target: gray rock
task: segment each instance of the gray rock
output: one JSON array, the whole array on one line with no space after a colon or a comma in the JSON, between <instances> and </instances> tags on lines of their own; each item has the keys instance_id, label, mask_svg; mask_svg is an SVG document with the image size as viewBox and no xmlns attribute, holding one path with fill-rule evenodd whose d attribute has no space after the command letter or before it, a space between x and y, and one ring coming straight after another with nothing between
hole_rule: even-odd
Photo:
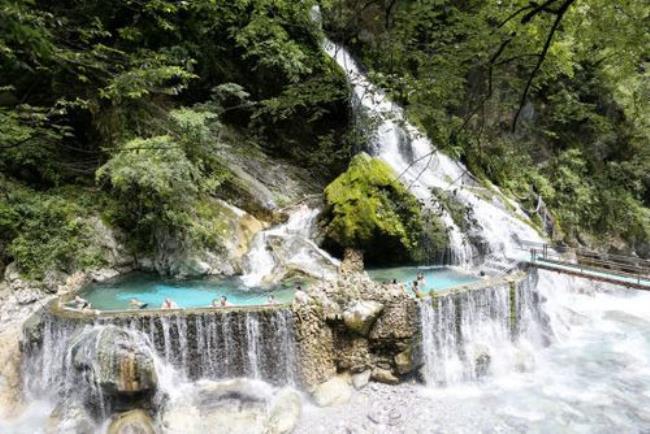
<instances>
[{"instance_id":1,"label":"gray rock","mask_svg":"<svg viewBox=\"0 0 650 434\"><path fill-rule=\"evenodd\" d=\"M399 384L399 378L394 375L391 370L379 368L375 368L372 372L371 378L375 381L382 383L389 384Z\"/></svg>"},{"instance_id":2,"label":"gray rock","mask_svg":"<svg viewBox=\"0 0 650 434\"><path fill-rule=\"evenodd\" d=\"M403 375L412 372L414 368L413 364L412 351L410 347L402 352L397 354L394 359L396 367L399 373L399 374Z\"/></svg>"},{"instance_id":3,"label":"gray rock","mask_svg":"<svg viewBox=\"0 0 650 434\"><path fill-rule=\"evenodd\" d=\"M149 414L142 410L138 409L119 414L113 417L107 430L107 434L155 434L159 431L155 427L154 422Z\"/></svg>"},{"instance_id":4,"label":"gray rock","mask_svg":"<svg viewBox=\"0 0 650 434\"><path fill-rule=\"evenodd\" d=\"M374 301L367 301L356 301L343 312L343 320L347 328L353 332L363 336L368 336L371 328L384 307L381 303Z\"/></svg>"},{"instance_id":5,"label":"gray rock","mask_svg":"<svg viewBox=\"0 0 650 434\"><path fill-rule=\"evenodd\" d=\"M372 372L371 370L367 370L362 372L352 375L352 383L355 389L360 390L364 388L369 382Z\"/></svg>"},{"instance_id":6,"label":"gray rock","mask_svg":"<svg viewBox=\"0 0 650 434\"><path fill-rule=\"evenodd\" d=\"M23 342L26 346L31 347L35 347L42 341L43 321L44 309L40 309L33 314L24 322L23 327Z\"/></svg>"},{"instance_id":7,"label":"gray rock","mask_svg":"<svg viewBox=\"0 0 650 434\"><path fill-rule=\"evenodd\" d=\"M90 272L90 276L93 281L99 282L103 282L118 276L120 272L114 269L110 268L103 268Z\"/></svg>"},{"instance_id":8,"label":"gray rock","mask_svg":"<svg viewBox=\"0 0 650 434\"><path fill-rule=\"evenodd\" d=\"M322 407L342 405L348 402L352 395L352 388L350 385L350 376L346 374L342 374L336 376L325 382L317 386L313 392L313 397L316 404Z\"/></svg>"},{"instance_id":9,"label":"gray rock","mask_svg":"<svg viewBox=\"0 0 650 434\"><path fill-rule=\"evenodd\" d=\"M251 434L264 433L271 429L283 429L290 425L295 414L294 397L290 395L280 396L274 401L275 391L269 384L249 379L235 379L221 382L202 380L195 382L183 394L179 394L166 404L161 419L165 434L207 433L215 432ZM271 422L272 414L275 416Z\"/></svg>"},{"instance_id":10,"label":"gray rock","mask_svg":"<svg viewBox=\"0 0 650 434\"><path fill-rule=\"evenodd\" d=\"M291 433L297 424L301 414L302 405L300 396L296 391L289 389L282 389L276 398L270 413L266 426L265 434L286 434Z\"/></svg>"},{"instance_id":11,"label":"gray rock","mask_svg":"<svg viewBox=\"0 0 650 434\"><path fill-rule=\"evenodd\" d=\"M11 284L15 281L20 280L20 275L17 264L15 262L11 262L5 269L5 271L4 276L6 281Z\"/></svg>"},{"instance_id":12,"label":"gray rock","mask_svg":"<svg viewBox=\"0 0 650 434\"><path fill-rule=\"evenodd\" d=\"M15 291L15 297L18 304L23 305L31 304L41 299L43 296L42 292L36 289L32 288L23 288Z\"/></svg>"},{"instance_id":13,"label":"gray rock","mask_svg":"<svg viewBox=\"0 0 650 434\"><path fill-rule=\"evenodd\" d=\"M86 390L79 390L90 405L96 408L100 407L102 403L95 401L101 397L111 401L116 409L128 408L136 400L147 404L153 396L157 388L157 375L155 370L153 354L142 334L113 326L96 326L92 328L83 330L71 340L70 348L73 365ZM95 393L98 387L101 393Z\"/></svg>"}]
</instances>

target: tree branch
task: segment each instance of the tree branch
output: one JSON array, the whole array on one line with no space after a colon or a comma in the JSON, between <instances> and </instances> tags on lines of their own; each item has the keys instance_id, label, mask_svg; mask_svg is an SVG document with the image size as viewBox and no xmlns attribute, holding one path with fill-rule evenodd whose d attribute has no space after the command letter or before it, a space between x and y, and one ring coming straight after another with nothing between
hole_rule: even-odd
<instances>
[{"instance_id":1,"label":"tree branch","mask_svg":"<svg viewBox=\"0 0 650 434\"><path fill-rule=\"evenodd\" d=\"M540 69L549 49L554 35L567 10L576 0L565 0L564 2L555 13L556 17L546 39L546 40L537 62L527 81L524 91L521 97L519 107L512 122L512 132L516 131L517 123L527 99L533 80ZM547 5L552 3L557 0L549 0L542 5L536 8L536 13L543 10ZM531 12L524 19L528 17L532 19ZM521 23L524 23L523 18Z\"/></svg>"}]
</instances>

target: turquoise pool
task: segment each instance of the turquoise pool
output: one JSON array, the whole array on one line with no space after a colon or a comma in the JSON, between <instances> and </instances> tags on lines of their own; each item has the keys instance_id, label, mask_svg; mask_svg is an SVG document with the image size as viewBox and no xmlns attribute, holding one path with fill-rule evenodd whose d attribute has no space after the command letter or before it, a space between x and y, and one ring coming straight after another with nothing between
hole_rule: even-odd
<instances>
[{"instance_id":1,"label":"turquoise pool","mask_svg":"<svg viewBox=\"0 0 650 434\"><path fill-rule=\"evenodd\" d=\"M368 273L373 280L380 282L390 282L394 279L405 284L407 288L410 288L410 284L416 279L417 273L423 273L425 278L425 291L442 291L450 289L450 288L467 284L477 281L479 277L474 276L462 273L447 267L431 266L424 266L420 267L398 267L375 269L368 270Z\"/></svg>"},{"instance_id":2,"label":"turquoise pool","mask_svg":"<svg viewBox=\"0 0 650 434\"><path fill-rule=\"evenodd\" d=\"M135 298L148 304L147 309L156 309L160 308L165 298L170 298L181 308L192 308L209 307L212 301L225 295L231 306L245 306L267 304L268 296L272 293L278 303L289 303L293 298L294 291L293 287L280 287L269 290L265 290L245 287L237 278L209 278L189 280L181 280L167 279L158 275L139 273L132 273L105 282L92 284L82 289L79 295L89 301L94 309L105 310L121 310L130 308L129 301Z\"/></svg>"}]
</instances>

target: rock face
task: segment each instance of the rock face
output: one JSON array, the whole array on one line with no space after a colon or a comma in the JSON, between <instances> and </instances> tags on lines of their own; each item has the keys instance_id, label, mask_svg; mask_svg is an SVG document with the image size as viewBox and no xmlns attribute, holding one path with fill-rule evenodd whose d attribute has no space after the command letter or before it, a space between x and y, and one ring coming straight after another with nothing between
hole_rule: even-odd
<instances>
[{"instance_id":1,"label":"rock face","mask_svg":"<svg viewBox=\"0 0 650 434\"><path fill-rule=\"evenodd\" d=\"M149 414L142 410L132 410L113 417L107 430L107 434L155 434L158 432L155 428L154 422Z\"/></svg>"},{"instance_id":2,"label":"rock face","mask_svg":"<svg viewBox=\"0 0 650 434\"><path fill-rule=\"evenodd\" d=\"M22 384L21 355L19 346L20 336L20 328L16 326L3 330L0 334L0 367L0 419L7 419L14 415L21 409L22 403Z\"/></svg>"},{"instance_id":3,"label":"rock face","mask_svg":"<svg viewBox=\"0 0 650 434\"><path fill-rule=\"evenodd\" d=\"M407 364L408 358L404 351L412 347L417 335L417 303L396 285L382 285L373 281L364 273L357 273L360 255L348 254L342 264L337 280L309 286L294 301L292 308L294 312L299 362L302 383L308 388L313 388L326 382L342 371L353 374L374 372L377 368L383 370L380 375L372 375L376 381L398 382L400 376L412 370Z\"/></svg>"},{"instance_id":4,"label":"rock face","mask_svg":"<svg viewBox=\"0 0 650 434\"><path fill-rule=\"evenodd\" d=\"M349 330L362 336L368 336L370 329L379 315L382 311L384 307L383 304L373 301L364 300L355 302L343 312L343 320L345 325Z\"/></svg>"},{"instance_id":5,"label":"rock face","mask_svg":"<svg viewBox=\"0 0 650 434\"><path fill-rule=\"evenodd\" d=\"M146 404L151 399L157 388L157 379L152 352L139 335L114 326L96 326L89 330L84 330L71 341L70 348L72 363L77 377L83 381L79 386L85 388L84 394L87 401L94 408L103 408L106 402L98 402L103 399L111 404L111 408L129 408L135 402L142 402Z\"/></svg>"}]
</instances>

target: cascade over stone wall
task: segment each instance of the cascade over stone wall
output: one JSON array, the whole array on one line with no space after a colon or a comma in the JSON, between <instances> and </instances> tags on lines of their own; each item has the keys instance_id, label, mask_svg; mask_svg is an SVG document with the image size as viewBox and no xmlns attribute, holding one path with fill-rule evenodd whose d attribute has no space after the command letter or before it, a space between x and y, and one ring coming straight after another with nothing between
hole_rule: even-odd
<instances>
[{"instance_id":1,"label":"cascade over stone wall","mask_svg":"<svg viewBox=\"0 0 650 434\"><path fill-rule=\"evenodd\" d=\"M143 311L118 313L96 317L75 312L59 310L54 303L42 312L31 318L24 327L23 351L26 357L27 370L32 373L29 388L32 392L47 391L53 392L61 388L60 380L68 375L71 368L69 355L71 342L86 330L95 326L112 325L128 330L141 332L147 339L147 344L160 357L191 379L207 378L216 379L244 376L262 379L275 384L293 384L296 377L293 330L293 316L286 307L242 308L211 310L159 311Z\"/></svg>"},{"instance_id":2,"label":"cascade over stone wall","mask_svg":"<svg viewBox=\"0 0 650 434\"><path fill-rule=\"evenodd\" d=\"M336 281L316 284L297 294L292 308L295 316L298 364L301 368L301 382L310 390L343 372L354 375L369 374L370 378L380 382L395 383L414 375L423 380L440 384L463 380L473 380L489 372L491 361L497 348L508 347L520 334L544 324L544 319L538 306L540 301L535 289L535 273L520 272L506 277L487 279L443 293L434 293L433 298L413 299L396 285L387 285L374 282L364 273L358 273L359 255L349 254L345 256L353 264L342 263L342 272ZM514 353L504 357L517 357Z\"/></svg>"},{"instance_id":3,"label":"cascade over stone wall","mask_svg":"<svg viewBox=\"0 0 650 434\"><path fill-rule=\"evenodd\" d=\"M413 371L410 356L417 330L417 303L396 286L381 285L371 280L362 270L362 256L347 251L337 281L319 283L309 287L303 292L297 294L292 307L295 315L298 362L301 368L301 381L308 388L312 388L343 371L355 374L369 373L371 377L377 380L391 383L398 382L400 377Z\"/></svg>"}]
</instances>

